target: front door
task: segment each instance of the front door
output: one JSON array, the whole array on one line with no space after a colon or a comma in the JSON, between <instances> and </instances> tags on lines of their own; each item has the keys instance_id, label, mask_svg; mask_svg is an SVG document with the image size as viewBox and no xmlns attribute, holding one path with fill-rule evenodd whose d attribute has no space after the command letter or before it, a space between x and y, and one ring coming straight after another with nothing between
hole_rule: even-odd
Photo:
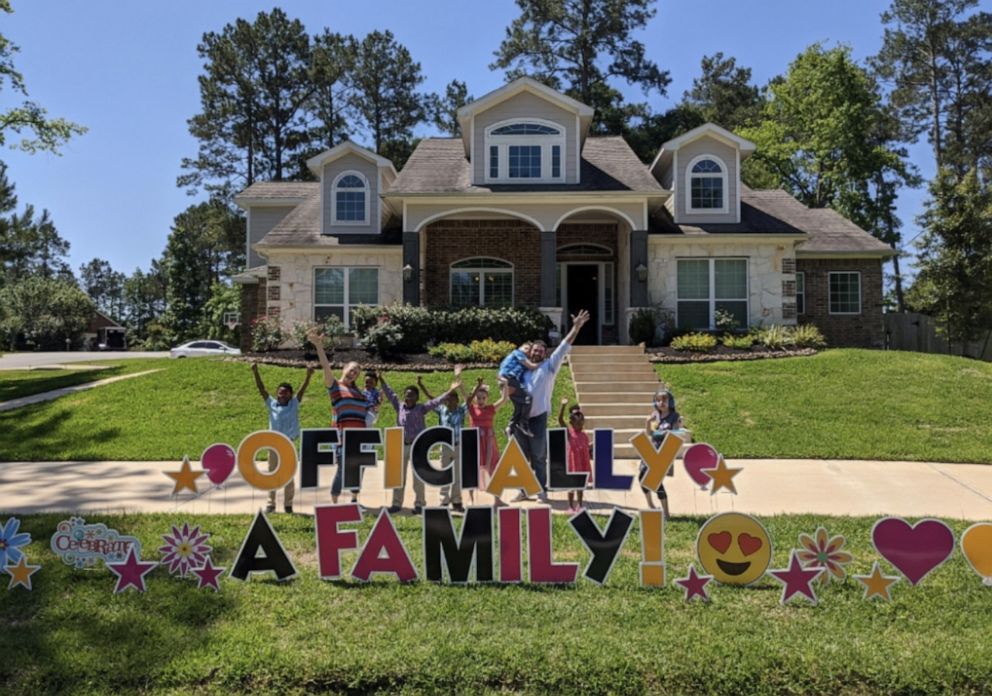
<instances>
[{"instance_id":1,"label":"front door","mask_svg":"<svg viewBox=\"0 0 992 696\"><path fill-rule=\"evenodd\" d=\"M590 320L580 331L576 339L576 344L596 345L599 341L599 318L598 314L600 293L599 288L599 264L580 264L570 263L566 265L567 281L567 295L565 305L565 330L570 329L571 323L570 316L583 309L587 310L591 316Z\"/></svg>"}]
</instances>

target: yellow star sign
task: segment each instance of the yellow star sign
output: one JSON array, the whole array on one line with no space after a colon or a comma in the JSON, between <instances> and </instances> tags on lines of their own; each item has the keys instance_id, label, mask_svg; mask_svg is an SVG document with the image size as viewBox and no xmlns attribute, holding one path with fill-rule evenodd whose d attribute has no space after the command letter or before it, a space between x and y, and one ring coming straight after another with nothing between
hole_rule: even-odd
<instances>
[{"instance_id":1,"label":"yellow star sign","mask_svg":"<svg viewBox=\"0 0 992 696\"><path fill-rule=\"evenodd\" d=\"M12 577L7 590L11 590L18 586L22 586L30 592L32 589L32 585L31 576L40 569L41 566L35 565L27 565L25 556L22 556L16 565L7 565L4 570Z\"/></svg>"},{"instance_id":2,"label":"yellow star sign","mask_svg":"<svg viewBox=\"0 0 992 696\"><path fill-rule=\"evenodd\" d=\"M727 467L722 455L719 459L717 467L710 469L703 469L702 472L710 476L712 482L711 495L716 493L720 489L725 488L734 494L738 493L732 479L742 470L740 468L732 469Z\"/></svg>"},{"instance_id":3,"label":"yellow star sign","mask_svg":"<svg viewBox=\"0 0 992 696\"><path fill-rule=\"evenodd\" d=\"M196 472L192 471L188 457L184 457L181 469L177 472L164 472L172 479L176 482L172 493L174 496L186 488L194 493L197 493L196 479L206 473L202 471Z\"/></svg>"},{"instance_id":4,"label":"yellow star sign","mask_svg":"<svg viewBox=\"0 0 992 696\"><path fill-rule=\"evenodd\" d=\"M868 575L853 575L854 579L863 584L865 588L864 599L868 600L878 597L886 601L891 601L891 586L900 580L899 576L884 576L881 572L877 559L873 565L872 572Z\"/></svg>"}]
</instances>

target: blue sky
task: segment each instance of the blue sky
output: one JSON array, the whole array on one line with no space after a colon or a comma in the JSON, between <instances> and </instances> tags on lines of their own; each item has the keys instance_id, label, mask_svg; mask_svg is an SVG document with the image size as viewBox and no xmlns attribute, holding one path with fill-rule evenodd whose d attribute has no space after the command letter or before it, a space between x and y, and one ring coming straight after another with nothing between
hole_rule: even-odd
<instances>
[{"instance_id":1,"label":"blue sky","mask_svg":"<svg viewBox=\"0 0 992 696\"><path fill-rule=\"evenodd\" d=\"M30 95L54 114L86 125L90 132L70 142L61 156L0 152L21 202L49 209L62 236L70 241L73 268L96 256L108 259L116 269L129 273L161 254L173 217L193 201L175 185L181 158L196 153L196 143L187 133L186 120L198 111L197 77L202 68L195 49L202 32L219 29L238 17L250 17L275 5L249 1L171 0L167 2L122 2L115 0L14 0L14 15L5 18L1 32L22 48L15 62L25 77ZM675 104L698 74L700 58L721 50L751 69L758 85L781 73L799 52L813 42L848 43L860 61L878 51L882 34L879 16L890 0L836 0L824 4L793 0L680 2L658 0L656 16L638 38L646 44L649 57L673 75L667 98L652 97L652 105L659 110ZM326 26L335 31L363 35L374 29L390 29L422 65L425 91L441 91L452 78L463 80L477 97L503 84L503 74L487 67L518 7L510 0L482 2L366 0L362 2L295 0L278 4L292 17L299 18L312 34ZM904 191L898 203L905 241L917 235L914 218L921 212L925 191ZM910 150L925 177L932 175L930 148L923 142ZM12 95L5 91L0 97L8 105ZM417 135L432 133L425 125Z\"/></svg>"}]
</instances>

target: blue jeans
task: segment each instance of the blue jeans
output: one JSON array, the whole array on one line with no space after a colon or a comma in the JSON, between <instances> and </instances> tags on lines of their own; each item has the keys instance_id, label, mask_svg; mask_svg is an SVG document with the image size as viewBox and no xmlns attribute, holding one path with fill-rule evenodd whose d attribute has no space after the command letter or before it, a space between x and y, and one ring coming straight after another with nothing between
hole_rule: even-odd
<instances>
[{"instance_id":1,"label":"blue jeans","mask_svg":"<svg viewBox=\"0 0 992 696\"><path fill-rule=\"evenodd\" d=\"M528 419L528 428L534 436L529 438L516 431L514 436L526 457L543 491L546 491L547 447L547 413L545 413Z\"/></svg>"}]
</instances>

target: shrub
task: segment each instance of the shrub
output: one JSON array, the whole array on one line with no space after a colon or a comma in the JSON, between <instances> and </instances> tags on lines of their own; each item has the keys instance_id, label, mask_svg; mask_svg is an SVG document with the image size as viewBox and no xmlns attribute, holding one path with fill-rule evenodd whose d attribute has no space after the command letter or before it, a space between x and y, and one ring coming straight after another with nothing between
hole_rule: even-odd
<instances>
[{"instance_id":1,"label":"shrub","mask_svg":"<svg viewBox=\"0 0 992 696\"><path fill-rule=\"evenodd\" d=\"M755 329L752 334L756 342L765 346L770 349L777 350L793 346L795 338L793 333L787 327L780 325L770 325L770 326Z\"/></svg>"},{"instance_id":2,"label":"shrub","mask_svg":"<svg viewBox=\"0 0 992 696\"><path fill-rule=\"evenodd\" d=\"M650 346L654 343L656 328L656 317L654 311L650 308L638 308L632 315L630 320L628 332L632 343L637 344L643 343Z\"/></svg>"},{"instance_id":3,"label":"shrub","mask_svg":"<svg viewBox=\"0 0 992 696\"><path fill-rule=\"evenodd\" d=\"M266 352L274 350L280 346L284 339L283 329L278 319L273 317L258 317L252 322L251 347L254 352Z\"/></svg>"},{"instance_id":4,"label":"shrub","mask_svg":"<svg viewBox=\"0 0 992 696\"><path fill-rule=\"evenodd\" d=\"M728 348L746 350L751 348L755 340L753 336L749 334L740 335L730 334L726 334L722 337L721 341L724 346Z\"/></svg>"},{"instance_id":5,"label":"shrub","mask_svg":"<svg viewBox=\"0 0 992 696\"><path fill-rule=\"evenodd\" d=\"M799 347L820 348L826 347L827 343L825 337L815 325L808 324L795 327L793 332L795 345Z\"/></svg>"},{"instance_id":6,"label":"shrub","mask_svg":"<svg viewBox=\"0 0 992 696\"><path fill-rule=\"evenodd\" d=\"M294 343L298 349L308 352L314 348L307 337L310 330L317 329L324 334L323 349L333 352L336 348L340 339L344 332L343 324L337 316L331 315L322 321L299 321L294 323L291 331Z\"/></svg>"},{"instance_id":7,"label":"shrub","mask_svg":"<svg viewBox=\"0 0 992 696\"><path fill-rule=\"evenodd\" d=\"M708 352L715 348L717 344L717 338L711 334L701 333L692 333L680 336L672 340L671 347L676 350L691 352Z\"/></svg>"},{"instance_id":8,"label":"shrub","mask_svg":"<svg viewBox=\"0 0 992 696\"><path fill-rule=\"evenodd\" d=\"M404 333L401 327L395 323L387 321L372 326L359 341L359 346L381 357L388 357L400 351L398 347L403 345Z\"/></svg>"},{"instance_id":9,"label":"shrub","mask_svg":"<svg viewBox=\"0 0 992 696\"><path fill-rule=\"evenodd\" d=\"M430 355L441 358L453 363L464 362L480 363L478 362L498 363L510 352L515 349L517 344L507 341L494 341L489 338L482 341L473 341L467 345L455 343L443 343L429 348Z\"/></svg>"},{"instance_id":10,"label":"shrub","mask_svg":"<svg viewBox=\"0 0 992 696\"><path fill-rule=\"evenodd\" d=\"M721 331L730 332L737 330L741 325L733 313L722 309L719 309L715 311L714 319L716 328Z\"/></svg>"},{"instance_id":11,"label":"shrub","mask_svg":"<svg viewBox=\"0 0 992 696\"><path fill-rule=\"evenodd\" d=\"M396 352L416 353L426 351L429 346L444 342L467 344L472 341L486 339L507 340L519 345L524 341L547 337L547 332L552 326L550 321L537 310L512 307L502 308L471 307L454 309L450 308L429 309L424 307L405 305L393 305L384 307L360 307L353 310L351 314L353 329L363 342L366 335L376 327L387 323L399 328L402 338L392 349Z\"/></svg>"}]
</instances>

